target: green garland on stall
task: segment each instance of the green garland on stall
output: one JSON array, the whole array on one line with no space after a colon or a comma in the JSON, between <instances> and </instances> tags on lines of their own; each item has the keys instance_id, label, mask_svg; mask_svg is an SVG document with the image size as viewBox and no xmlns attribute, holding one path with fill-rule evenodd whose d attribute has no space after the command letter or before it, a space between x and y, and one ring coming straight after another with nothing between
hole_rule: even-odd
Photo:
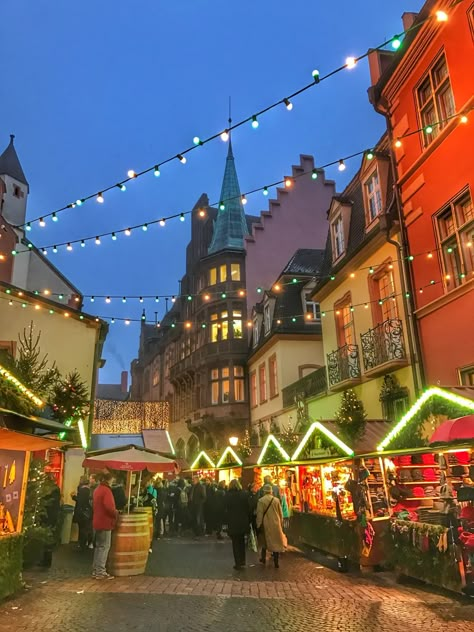
<instances>
[{"instance_id":1,"label":"green garland on stall","mask_svg":"<svg viewBox=\"0 0 474 632\"><path fill-rule=\"evenodd\" d=\"M284 459L281 453L272 441L268 446L265 453L264 457L260 465L272 465L282 463Z\"/></svg>"},{"instance_id":2,"label":"green garland on stall","mask_svg":"<svg viewBox=\"0 0 474 632\"><path fill-rule=\"evenodd\" d=\"M0 537L0 601L4 598L12 595L21 588L22 582L22 566L23 560L22 556L23 548L23 537L19 534Z\"/></svg>"},{"instance_id":3,"label":"green garland on stall","mask_svg":"<svg viewBox=\"0 0 474 632\"><path fill-rule=\"evenodd\" d=\"M455 548L450 540L448 529L442 526L393 519L386 534L386 562L402 574L453 590L459 590L461 581L456 556ZM448 538L448 550L439 550L440 540L443 536Z\"/></svg>"},{"instance_id":4,"label":"green garland on stall","mask_svg":"<svg viewBox=\"0 0 474 632\"><path fill-rule=\"evenodd\" d=\"M445 416L449 419L453 419L468 414L467 409L463 406L451 402L437 395L433 395L423 405L400 432L390 443L390 450L403 449L427 446L429 438L422 435L423 428L424 424L430 415L440 415Z\"/></svg>"}]
</instances>

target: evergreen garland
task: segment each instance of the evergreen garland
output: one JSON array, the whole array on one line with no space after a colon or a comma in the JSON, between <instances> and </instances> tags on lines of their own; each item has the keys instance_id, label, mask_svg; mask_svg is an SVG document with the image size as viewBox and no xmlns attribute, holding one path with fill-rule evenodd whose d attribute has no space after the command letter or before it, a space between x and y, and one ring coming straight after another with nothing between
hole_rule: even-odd
<instances>
[{"instance_id":1,"label":"evergreen garland","mask_svg":"<svg viewBox=\"0 0 474 632\"><path fill-rule=\"evenodd\" d=\"M336 414L336 422L342 434L350 444L353 444L362 437L365 431L366 419L366 414L363 403L357 396L353 389L349 389L343 393L340 407Z\"/></svg>"},{"instance_id":2,"label":"evergreen garland","mask_svg":"<svg viewBox=\"0 0 474 632\"><path fill-rule=\"evenodd\" d=\"M267 448L261 465L272 465L281 463L286 461L283 456L277 447L273 442L270 442Z\"/></svg>"}]
</instances>

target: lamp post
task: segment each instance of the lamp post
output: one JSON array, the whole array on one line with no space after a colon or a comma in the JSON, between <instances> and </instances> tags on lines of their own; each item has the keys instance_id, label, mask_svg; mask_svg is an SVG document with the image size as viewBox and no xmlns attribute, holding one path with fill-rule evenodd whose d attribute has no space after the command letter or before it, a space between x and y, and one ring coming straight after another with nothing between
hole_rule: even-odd
<instances>
[{"instance_id":1,"label":"lamp post","mask_svg":"<svg viewBox=\"0 0 474 632\"><path fill-rule=\"evenodd\" d=\"M229 438L229 442L230 446L234 447L237 446L237 445L239 441L238 437L234 436L230 437Z\"/></svg>"}]
</instances>

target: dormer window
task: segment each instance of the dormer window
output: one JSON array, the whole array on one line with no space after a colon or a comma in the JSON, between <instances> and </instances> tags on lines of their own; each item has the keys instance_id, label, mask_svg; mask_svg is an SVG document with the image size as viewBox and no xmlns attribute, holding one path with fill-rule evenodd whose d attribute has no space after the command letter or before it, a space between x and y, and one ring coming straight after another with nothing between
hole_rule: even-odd
<instances>
[{"instance_id":1,"label":"dormer window","mask_svg":"<svg viewBox=\"0 0 474 632\"><path fill-rule=\"evenodd\" d=\"M321 316L320 304L311 300L311 293L308 293L305 298L305 307L306 321L308 324L312 324L320 322Z\"/></svg>"},{"instance_id":2,"label":"dormer window","mask_svg":"<svg viewBox=\"0 0 474 632\"><path fill-rule=\"evenodd\" d=\"M342 215L339 215L333 222L331 226L332 230L333 245L334 253L334 259L338 259L344 252L345 248L344 241L344 231Z\"/></svg>"},{"instance_id":3,"label":"dormer window","mask_svg":"<svg viewBox=\"0 0 474 632\"><path fill-rule=\"evenodd\" d=\"M267 303L264 307L264 333L267 334L270 332L272 323L271 312L271 307L269 303Z\"/></svg>"},{"instance_id":4,"label":"dormer window","mask_svg":"<svg viewBox=\"0 0 474 632\"><path fill-rule=\"evenodd\" d=\"M375 220L382 212L382 196L379 175L377 167L369 177L365 183L366 198L367 204L367 222L368 224Z\"/></svg>"}]
</instances>

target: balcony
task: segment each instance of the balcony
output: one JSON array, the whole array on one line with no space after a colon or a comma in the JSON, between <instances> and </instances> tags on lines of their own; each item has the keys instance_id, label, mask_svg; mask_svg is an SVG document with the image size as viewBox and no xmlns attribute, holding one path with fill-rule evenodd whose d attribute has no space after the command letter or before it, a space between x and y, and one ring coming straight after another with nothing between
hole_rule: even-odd
<instances>
[{"instance_id":1,"label":"balcony","mask_svg":"<svg viewBox=\"0 0 474 632\"><path fill-rule=\"evenodd\" d=\"M327 355L327 364L329 387L332 391L343 390L359 383L361 379L361 374L359 356L359 349L357 345L353 345L347 344L328 354Z\"/></svg>"},{"instance_id":2,"label":"balcony","mask_svg":"<svg viewBox=\"0 0 474 632\"><path fill-rule=\"evenodd\" d=\"M401 319L389 319L373 328L361 335L361 344L363 361L365 374L369 377L375 377L407 365L408 363L405 347L402 323Z\"/></svg>"},{"instance_id":3,"label":"balcony","mask_svg":"<svg viewBox=\"0 0 474 632\"><path fill-rule=\"evenodd\" d=\"M321 367L302 378L286 387L282 391L284 408L293 406L297 398L302 398L305 400L309 398L326 392L327 388L327 382L326 367Z\"/></svg>"}]
</instances>

